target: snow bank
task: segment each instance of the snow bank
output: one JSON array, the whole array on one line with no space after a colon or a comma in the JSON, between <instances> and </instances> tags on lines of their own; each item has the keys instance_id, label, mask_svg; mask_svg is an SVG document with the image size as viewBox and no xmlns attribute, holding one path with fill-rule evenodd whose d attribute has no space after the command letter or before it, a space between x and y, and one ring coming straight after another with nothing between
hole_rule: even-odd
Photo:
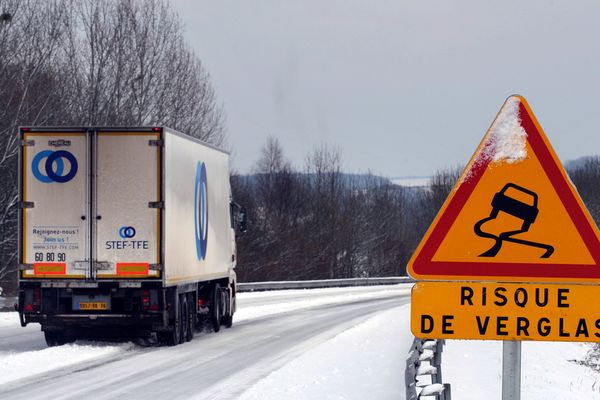
<instances>
[{"instance_id":1,"label":"snow bank","mask_svg":"<svg viewBox=\"0 0 600 400\"><path fill-rule=\"evenodd\" d=\"M522 342L522 398L532 400L560 399L565 400L600 400L600 393L598 389L600 382L599 376L589 368L571 360L584 360L590 348L589 344L561 342ZM442 368L444 380L452 385L452 397L463 400L500 399L502 375L502 341L477 341L447 340L442 357Z\"/></svg>"},{"instance_id":2,"label":"snow bank","mask_svg":"<svg viewBox=\"0 0 600 400\"><path fill-rule=\"evenodd\" d=\"M401 399L405 397L405 388L403 380L406 356L413 339L409 333L410 315L410 306L406 305L379 314L305 353L258 382L240 396L240 400L299 399L345 399L349 400L356 399Z\"/></svg>"},{"instance_id":3,"label":"snow bank","mask_svg":"<svg viewBox=\"0 0 600 400\"><path fill-rule=\"evenodd\" d=\"M114 357L124 352L132 350L134 347L133 343L108 345L102 344L81 344L77 343L43 349L44 350L23 352L7 353L1 354L0 361L0 385L13 381L57 369L71 366L77 364L107 357Z\"/></svg>"},{"instance_id":4,"label":"snow bank","mask_svg":"<svg viewBox=\"0 0 600 400\"><path fill-rule=\"evenodd\" d=\"M13 311L11 312L0 312L0 327L9 326L13 326L18 325L20 324L18 314L18 313Z\"/></svg>"},{"instance_id":5,"label":"snow bank","mask_svg":"<svg viewBox=\"0 0 600 400\"><path fill-rule=\"evenodd\" d=\"M238 293L238 299L240 308L234 315L234 323L246 320L274 314L289 312L301 309L306 308L371 299L384 298L409 295L413 283L388 286L352 287L348 288L310 289L302 290L293 290L253 293ZM243 306L244 300L251 299L256 299L275 298L280 299L276 303L247 307ZM299 297L294 300L294 296Z\"/></svg>"}]
</instances>

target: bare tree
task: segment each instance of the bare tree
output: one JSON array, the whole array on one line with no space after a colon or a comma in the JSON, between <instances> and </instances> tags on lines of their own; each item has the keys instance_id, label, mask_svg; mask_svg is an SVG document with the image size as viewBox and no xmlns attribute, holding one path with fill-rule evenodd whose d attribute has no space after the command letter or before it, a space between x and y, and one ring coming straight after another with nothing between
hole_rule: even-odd
<instances>
[{"instance_id":1,"label":"bare tree","mask_svg":"<svg viewBox=\"0 0 600 400\"><path fill-rule=\"evenodd\" d=\"M290 165L284 156L283 150L277 138L273 136L269 136L261 151L261 157L258 161L255 169L257 174L271 174L279 172L285 169L289 169Z\"/></svg>"},{"instance_id":2,"label":"bare tree","mask_svg":"<svg viewBox=\"0 0 600 400\"><path fill-rule=\"evenodd\" d=\"M341 154L335 149L324 145L316 147L307 157L304 172L294 171L283 154L283 150L276 139L268 138L252 176L232 176L232 187L235 198L247 207L251 223L251 234L241 237L238 243L238 272L240 280L349 278L354 277L396 275L404 273L409 241L405 238L411 231L405 228L405 195L403 190L384 179L371 176L358 176L341 173Z\"/></svg>"},{"instance_id":3,"label":"bare tree","mask_svg":"<svg viewBox=\"0 0 600 400\"><path fill-rule=\"evenodd\" d=\"M283 154L283 150L276 139L270 138L264 147L254 175L232 177L234 196L248 206L251 219L252 233L240 239L238 271L241 281L276 279L313 279L350 277L404 275L408 260L459 178L461 167L443 169L434 174L426 188L401 188L384 179L372 176L359 177L341 173L340 153L325 146L318 147L308 156L306 169L301 173L291 169ZM590 157L568 167L569 174L595 221L600 219L600 157Z\"/></svg>"},{"instance_id":4,"label":"bare tree","mask_svg":"<svg viewBox=\"0 0 600 400\"><path fill-rule=\"evenodd\" d=\"M58 63L60 46L65 36L65 27L62 23L67 13L67 2L58 0L41 2L22 0L1 0L0 10L6 16L0 20L0 188L0 267L0 286L4 286L9 293L14 286L16 261L16 204L17 200L16 183L16 157L18 146L17 126L21 124L49 124L61 110L60 93L61 82L53 67Z\"/></svg>"},{"instance_id":5,"label":"bare tree","mask_svg":"<svg viewBox=\"0 0 600 400\"><path fill-rule=\"evenodd\" d=\"M72 93L82 101L73 103L74 115L81 115L81 124L102 125L167 125L192 135L212 144L221 145L224 140L224 118L222 109L216 104L216 96L208 74L199 60L185 43L182 24L166 0L122 0L118 1L102 0L81 0L73 10L65 59L72 76Z\"/></svg>"},{"instance_id":6,"label":"bare tree","mask_svg":"<svg viewBox=\"0 0 600 400\"><path fill-rule=\"evenodd\" d=\"M567 168L569 175L587 207L590 213L594 219L597 225L600 224L600 156L585 158L579 165Z\"/></svg>"}]
</instances>

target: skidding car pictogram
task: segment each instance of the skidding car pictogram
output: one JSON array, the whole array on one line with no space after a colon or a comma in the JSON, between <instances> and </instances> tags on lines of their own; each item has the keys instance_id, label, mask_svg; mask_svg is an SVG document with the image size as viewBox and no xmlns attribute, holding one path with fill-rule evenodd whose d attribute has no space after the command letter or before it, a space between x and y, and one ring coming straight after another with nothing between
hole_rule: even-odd
<instances>
[{"instance_id":1,"label":"skidding car pictogram","mask_svg":"<svg viewBox=\"0 0 600 400\"><path fill-rule=\"evenodd\" d=\"M528 232L531 226L536 220L539 212L538 205L538 196L535 192L513 183L507 183L499 192L495 194L491 202L492 210L490 216L483 219L477 222L474 227L474 231L479 237L493 239L495 242L491 248L479 255L481 257L495 257L501 249L503 242L510 242L526 246L537 247L546 251L539 258L548 258L553 254L554 250L553 246L532 241L513 237L516 235ZM496 219L501 211L511 215L522 220L522 225L520 229L506 232L497 235L483 231L482 226L489 221ZM524 194L531 198L531 205L506 194L511 189Z\"/></svg>"}]
</instances>

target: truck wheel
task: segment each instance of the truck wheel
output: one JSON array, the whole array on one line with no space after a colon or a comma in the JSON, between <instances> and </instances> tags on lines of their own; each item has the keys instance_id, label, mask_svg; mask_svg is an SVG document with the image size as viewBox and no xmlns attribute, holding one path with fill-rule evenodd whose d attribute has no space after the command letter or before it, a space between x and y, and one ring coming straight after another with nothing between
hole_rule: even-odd
<instances>
[{"instance_id":1,"label":"truck wheel","mask_svg":"<svg viewBox=\"0 0 600 400\"><path fill-rule=\"evenodd\" d=\"M195 315L196 313L194 305L194 299L191 293L187 297L187 308L188 308L186 316L187 317L186 321L185 332L186 337L185 340L189 342L193 339L194 335L195 323Z\"/></svg>"},{"instance_id":2,"label":"truck wheel","mask_svg":"<svg viewBox=\"0 0 600 400\"><path fill-rule=\"evenodd\" d=\"M175 332L178 331L176 327L174 331L161 332L157 332L157 338L158 342L162 345L173 346L179 344L179 340L176 336Z\"/></svg>"},{"instance_id":3,"label":"truck wheel","mask_svg":"<svg viewBox=\"0 0 600 400\"><path fill-rule=\"evenodd\" d=\"M219 332L221 324L222 305L221 302L221 290L220 286L217 282L213 288L212 301L210 315L211 324L214 332Z\"/></svg>"},{"instance_id":4,"label":"truck wheel","mask_svg":"<svg viewBox=\"0 0 600 400\"><path fill-rule=\"evenodd\" d=\"M225 315L222 320L223 325L227 328L231 328L233 323L233 314L234 314L236 298L232 296L231 304L229 304L229 306L230 314Z\"/></svg>"},{"instance_id":5,"label":"truck wheel","mask_svg":"<svg viewBox=\"0 0 600 400\"><path fill-rule=\"evenodd\" d=\"M233 323L233 316L229 315L227 315L223 317L223 321L222 321L225 328L231 328Z\"/></svg>"},{"instance_id":6,"label":"truck wheel","mask_svg":"<svg viewBox=\"0 0 600 400\"><path fill-rule=\"evenodd\" d=\"M180 295L179 298L179 336L178 334L179 339L178 343L181 344L185 342L185 334L187 322L187 303L185 295Z\"/></svg>"},{"instance_id":7,"label":"truck wheel","mask_svg":"<svg viewBox=\"0 0 600 400\"><path fill-rule=\"evenodd\" d=\"M191 341L191 337L189 333L191 328L190 327L190 323L191 317L189 309L190 309L188 301L188 295L182 295L181 309L182 325L181 323L182 331L182 336L181 334L182 343Z\"/></svg>"},{"instance_id":8,"label":"truck wheel","mask_svg":"<svg viewBox=\"0 0 600 400\"><path fill-rule=\"evenodd\" d=\"M182 342L182 332L181 303L181 296L176 296L177 304L175 305L180 312L176 313L172 328L171 330L164 332L157 332L157 338L160 344L164 344L170 346L174 346Z\"/></svg>"},{"instance_id":9,"label":"truck wheel","mask_svg":"<svg viewBox=\"0 0 600 400\"><path fill-rule=\"evenodd\" d=\"M45 341L46 339L47 346L51 347L60 346L66 344L67 342L64 332L60 331L44 331Z\"/></svg>"}]
</instances>

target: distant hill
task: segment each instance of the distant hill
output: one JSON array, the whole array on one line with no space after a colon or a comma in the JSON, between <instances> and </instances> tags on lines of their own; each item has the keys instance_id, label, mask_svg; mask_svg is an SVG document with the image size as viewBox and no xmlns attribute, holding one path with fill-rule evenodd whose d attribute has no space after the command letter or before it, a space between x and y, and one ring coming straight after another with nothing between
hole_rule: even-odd
<instances>
[{"instance_id":1,"label":"distant hill","mask_svg":"<svg viewBox=\"0 0 600 400\"><path fill-rule=\"evenodd\" d=\"M340 178L345 186L352 186L360 188L365 187L371 184L391 185L395 183L391 180L383 177L369 174L361 174L341 173ZM247 179L252 185L256 185L261 174L249 174L247 175L239 175L239 177ZM315 174L299 173L295 173L293 175L305 177L309 179L314 179Z\"/></svg>"},{"instance_id":2,"label":"distant hill","mask_svg":"<svg viewBox=\"0 0 600 400\"><path fill-rule=\"evenodd\" d=\"M432 176L407 176L405 177L393 177L389 179L393 184L404 187L411 188L423 188L428 186ZM592 156L584 156L573 160L569 160L564 163L564 168L569 171L575 170L581 168L588 162L594 160L600 163L600 155L594 155Z\"/></svg>"},{"instance_id":3,"label":"distant hill","mask_svg":"<svg viewBox=\"0 0 600 400\"><path fill-rule=\"evenodd\" d=\"M396 177L390 178L391 182L399 186L408 187L427 187L431 178L430 176L410 176L408 177Z\"/></svg>"},{"instance_id":4,"label":"distant hill","mask_svg":"<svg viewBox=\"0 0 600 400\"><path fill-rule=\"evenodd\" d=\"M427 187L431 178L430 176L406 176L387 178L370 174L363 174L341 173L341 178L346 186L364 187L370 184L393 185L405 188L418 189ZM248 180L252 185L256 184L260 174L250 174L246 175L239 175ZM295 175L304 176L311 179L314 174L299 173L295 173Z\"/></svg>"},{"instance_id":5,"label":"distant hill","mask_svg":"<svg viewBox=\"0 0 600 400\"><path fill-rule=\"evenodd\" d=\"M597 156L586 156L578 158L574 160L569 160L564 163L564 165L565 169L569 170L573 170L581 168L585 165L586 162L594 160L599 160L600 156L596 155Z\"/></svg>"},{"instance_id":6,"label":"distant hill","mask_svg":"<svg viewBox=\"0 0 600 400\"><path fill-rule=\"evenodd\" d=\"M351 185L361 187L367 186L369 183L390 184L406 188L415 189L426 188L431 180L431 176L402 176L389 178L368 174L361 174L341 173L341 178L345 185ZM583 167L587 161L596 159L600 159L600 156L596 155L597 156L586 156L571 160L566 161L564 164L565 169L570 170L574 170ZM259 174L251 174L249 175L245 175L254 185ZM296 173L298 175L302 175L309 176L313 174Z\"/></svg>"}]
</instances>

